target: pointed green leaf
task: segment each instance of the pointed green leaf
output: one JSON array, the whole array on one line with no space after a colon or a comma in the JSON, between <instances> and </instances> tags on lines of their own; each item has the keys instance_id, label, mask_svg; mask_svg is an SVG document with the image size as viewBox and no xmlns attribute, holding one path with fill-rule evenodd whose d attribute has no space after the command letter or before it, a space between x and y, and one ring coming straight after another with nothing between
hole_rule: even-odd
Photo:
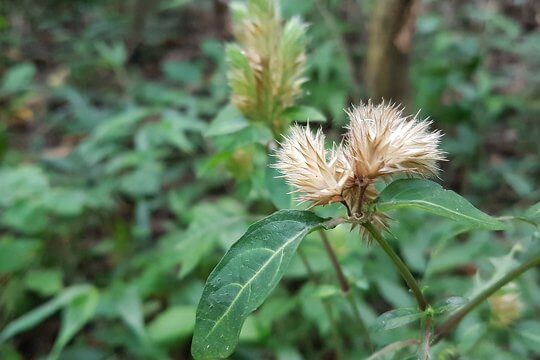
<instances>
[{"instance_id":1,"label":"pointed green leaf","mask_svg":"<svg viewBox=\"0 0 540 360\"><path fill-rule=\"evenodd\" d=\"M175 343L182 339L186 338L192 334L195 321L195 307L191 305L187 306L183 305L181 306L174 306L167 309L158 315L156 317L148 326L149 337L153 342L166 345Z\"/></svg>"},{"instance_id":2,"label":"pointed green leaf","mask_svg":"<svg viewBox=\"0 0 540 360\"><path fill-rule=\"evenodd\" d=\"M395 181L386 187L380 195L376 205L376 209L383 212L403 208L417 208L441 216L451 219L465 225L475 228L490 230L501 230L505 228L504 223L484 213L476 208L464 198L452 191L446 190L436 183L428 180L416 179L401 179Z\"/></svg>"},{"instance_id":3,"label":"pointed green leaf","mask_svg":"<svg viewBox=\"0 0 540 360\"><path fill-rule=\"evenodd\" d=\"M453 296L446 299L442 302L436 305L433 309L433 310L435 314L439 314L450 313L455 311L461 307L467 304L469 300L466 298L458 296Z\"/></svg>"},{"instance_id":4,"label":"pointed green leaf","mask_svg":"<svg viewBox=\"0 0 540 360\"><path fill-rule=\"evenodd\" d=\"M93 287L86 285L77 285L66 289L54 298L10 323L6 326L0 334L0 343L22 332L34 327L60 309L66 306L82 296L86 296L90 292L94 291Z\"/></svg>"},{"instance_id":5,"label":"pointed green leaf","mask_svg":"<svg viewBox=\"0 0 540 360\"><path fill-rule=\"evenodd\" d=\"M375 321L370 327L370 331L376 332L384 330L388 330L404 326L418 320L423 316L422 312L415 308L400 308L402 309L397 309L386 312L379 316Z\"/></svg>"},{"instance_id":6,"label":"pointed green leaf","mask_svg":"<svg viewBox=\"0 0 540 360\"><path fill-rule=\"evenodd\" d=\"M90 287L88 291L73 299L73 301L68 304L63 313L60 331L48 359L56 359L75 334L89 321L93 318L99 301L99 293L97 289Z\"/></svg>"},{"instance_id":7,"label":"pointed green leaf","mask_svg":"<svg viewBox=\"0 0 540 360\"><path fill-rule=\"evenodd\" d=\"M192 354L197 359L208 359L225 358L233 352L243 323L249 314L259 307L277 285L301 241L307 234L323 224L323 219L310 212L291 210L282 210L252 225L242 237L233 245L210 275L205 286L197 311L192 348Z\"/></svg>"},{"instance_id":8,"label":"pointed green leaf","mask_svg":"<svg viewBox=\"0 0 540 360\"><path fill-rule=\"evenodd\" d=\"M540 202L538 202L527 210L524 215L525 218L529 220L534 222L538 222L540 219Z\"/></svg>"},{"instance_id":9,"label":"pointed green leaf","mask_svg":"<svg viewBox=\"0 0 540 360\"><path fill-rule=\"evenodd\" d=\"M249 123L242 114L231 104L229 104L223 108L212 122L207 130L205 134L207 137L218 136L234 133L239 131L247 127Z\"/></svg>"}]
</instances>

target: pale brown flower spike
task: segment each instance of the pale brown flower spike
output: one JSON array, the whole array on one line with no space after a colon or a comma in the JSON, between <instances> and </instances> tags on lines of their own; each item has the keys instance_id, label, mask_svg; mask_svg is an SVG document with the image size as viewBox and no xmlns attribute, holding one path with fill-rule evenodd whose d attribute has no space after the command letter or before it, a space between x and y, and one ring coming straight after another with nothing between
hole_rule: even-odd
<instances>
[{"instance_id":1,"label":"pale brown flower spike","mask_svg":"<svg viewBox=\"0 0 540 360\"><path fill-rule=\"evenodd\" d=\"M231 2L231 8L233 23L233 32L237 42L228 45L226 51L229 68L227 76L232 91L231 101L240 112L251 121L262 121L268 123L278 134L286 124L282 124L282 112L293 105L302 94L302 85L306 80L304 74L306 66L306 37L305 32L306 26L299 18L295 17L285 22L281 19L279 4L277 0L249 0L245 2Z\"/></svg>"},{"instance_id":2,"label":"pale brown flower spike","mask_svg":"<svg viewBox=\"0 0 540 360\"><path fill-rule=\"evenodd\" d=\"M314 206L340 202L347 208L349 216L358 219L368 216L377 228L385 227L387 216L381 213L366 214L365 208L377 198L378 194L373 183L378 179L388 180L393 176L399 175L429 177L437 176L439 169L436 162L445 160L443 152L438 148L442 134L438 131L433 132L429 131L430 121L418 120L417 116L403 116L403 109L395 105L383 103L376 105L370 102L347 110L350 122L347 128L344 145L333 144L332 150L325 150L324 133L319 129L314 135L309 128L293 127L277 154L278 161L275 166L290 185L300 194L299 201L310 201Z\"/></svg>"}]
</instances>

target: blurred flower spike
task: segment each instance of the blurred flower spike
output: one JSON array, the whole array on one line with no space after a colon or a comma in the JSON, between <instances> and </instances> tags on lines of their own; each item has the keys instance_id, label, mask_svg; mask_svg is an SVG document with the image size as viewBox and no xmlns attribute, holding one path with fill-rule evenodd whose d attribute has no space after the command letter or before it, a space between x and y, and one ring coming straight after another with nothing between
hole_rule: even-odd
<instances>
[{"instance_id":1,"label":"blurred flower spike","mask_svg":"<svg viewBox=\"0 0 540 360\"><path fill-rule=\"evenodd\" d=\"M307 26L295 17L283 24L278 2L273 0L248 0L247 3L233 2L231 8L233 23L233 32L237 43L228 45L226 49L227 60L229 65L228 79L232 92L231 100L234 106L247 118L252 121L261 121L265 122L278 133L284 129L285 125L281 118L283 111L294 105L295 100L302 94L301 86L307 80L304 76L306 57L305 53L306 39L305 30Z\"/></svg>"},{"instance_id":2,"label":"blurred flower spike","mask_svg":"<svg viewBox=\"0 0 540 360\"><path fill-rule=\"evenodd\" d=\"M523 304L520 298L520 294L515 283L509 283L488 299L492 313L492 320L494 324L500 327L507 327L521 317L523 308Z\"/></svg>"},{"instance_id":3,"label":"blurred flower spike","mask_svg":"<svg viewBox=\"0 0 540 360\"><path fill-rule=\"evenodd\" d=\"M285 138L277 155L278 161L275 166L290 185L295 188L294 192L299 193L298 201L308 201L314 206L340 202L347 208L349 216L359 220L369 215L374 224L384 228L386 216L379 213L367 214L365 207L375 200L378 194L374 185L377 179L388 180L397 175L428 177L437 176L439 169L436 163L445 159L439 145L442 134L438 131L432 132L429 129L431 122L419 119L415 116L405 116L401 107L392 104L382 103L378 105L369 102L347 110L350 122L342 144L333 144L329 151L325 146L325 137L320 129L314 134L309 127L294 126Z\"/></svg>"}]
</instances>

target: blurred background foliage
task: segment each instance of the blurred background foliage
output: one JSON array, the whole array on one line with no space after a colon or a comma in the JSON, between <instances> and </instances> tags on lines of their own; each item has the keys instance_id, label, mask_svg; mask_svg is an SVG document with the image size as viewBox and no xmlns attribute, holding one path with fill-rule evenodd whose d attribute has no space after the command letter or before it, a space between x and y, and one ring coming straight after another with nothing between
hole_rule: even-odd
<instances>
[{"instance_id":1,"label":"blurred background foliage","mask_svg":"<svg viewBox=\"0 0 540 360\"><path fill-rule=\"evenodd\" d=\"M243 233L249 224L276 209L293 207L285 185L273 178L267 146L273 135L267 128L248 128L228 102L224 44L233 40L227 4L219 0L46 0L4 0L0 5L0 331L0 359L33 359L48 356L65 359L188 358L195 311L206 278L225 250ZM418 111L446 133L443 146L449 157L441 176L445 186L462 194L484 211L501 216L521 214L540 200L540 162L540 5L533 0L461 1L425 0L410 2L405 24L409 35L398 45L404 60L397 65L405 74L402 94L390 96L405 103L410 114ZM349 359L366 357L358 331L349 325L352 315L335 284L334 274L315 234L300 247L320 282L310 282L299 258L295 259L283 282L264 305L246 321L234 359L326 359L336 357L330 322L324 314L324 304L331 304L339 333L344 339ZM282 1L283 18L299 15L309 24L306 94L300 101L305 117L327 117L324 128L338 140L345 121L344 107L379 94L368 66L378 3L371 0ZM449 222L414 213L398 214L390 232L402 241L393 243L423 283L428 298L443 299L476 292L496 269L508 269L538 236L533 225L515 222L509 231L497 233L467 232ZM532 271L521 278L513 287L520 300L518 315L502 322L496 306L486 304L464 321L453 338L437 344L432 351L439 359L475 358L522 359L540 356L539 273ZM340 227L329 234L362 305L360 311L370 325L384 311L413 306L413 300L388 260L376 247L363 244L356 233ZM399 328L373 333L377 346L418 335L404 321ZM525 213L528 220L538 221L538 205ZM327 207L323 215L344 212L337 207ZM395 358L407 358L408 349ZM473 278L478 269L484 276Z\"/></svg>"}]
</instances>

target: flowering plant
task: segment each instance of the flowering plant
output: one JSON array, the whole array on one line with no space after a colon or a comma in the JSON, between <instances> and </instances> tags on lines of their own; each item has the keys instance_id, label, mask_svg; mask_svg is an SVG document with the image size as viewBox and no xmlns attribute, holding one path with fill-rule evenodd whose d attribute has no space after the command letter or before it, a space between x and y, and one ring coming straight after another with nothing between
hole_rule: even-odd
<instances>
[{"instance_id":1,"label":"flowering plant","mask_svg":"<svg viewBox=\"0 0 540 360\"><path fill-rule=\"evenodd\" d=\"M521 273L540 264L540 256L536 255L504 276L498 278L470 301L457 304L453 301L441 308L432 307L414 276L380 231L389 228L387 212L401 208L416 208L451 219L472 229L501 230L507 227L505 223L480 211L462 197L425 178L437 176L439 161L445 160L443 152L439 148L441 132L428 130L430 123L417 118L403 115L403 110L397 106L383 103L378 105L368 102L348 111L350 121L343 141L327 150L322 130L313 133L309 127L293 126L278 150L276 167L298 195L298 201L311 203L312 207L336 203L343 204L348 213L336 218L321 218L310 211L282 210L252 225L244 235L233 245L208 278L198 309L192 351L196 358L223 358L231 354L237 341L242 324L248 315L259 307L278 283L302 240L308 233L318 230L336 272L343 294L350 299L358 326L362 332L367 347L373 349L368 330L351 296L348 283L324 231L345 223L361 227L364 237L377 243L393 262L417 301L417 309L403 309L381 315L379 327L385 328L387 320L400 316L412 321L422 318L424 325L423 339L413 341L418 344L421 358L429 359L429 347L452 330L474 307L488 298ZM457 310L436 328L434 322L436 315ZM390 183L379 193L375 185L378 179ZM494 309L507 306L495 298L491 302Z\"/></svg>"},{"instance_id":2,"label":"flowering plant","mask_svg":"<svg viewBox=\"0 0 540 360\"><path fill-rule=\"evenodd\" d=\"M362 103L347 110L349 121L343 140L328 147L322 129L313 132L309 122L312 118L304 113L291 110L302 92L305 64L305 25L295 18L283 24L277 2L270 0L249 0L246 5L233 3L234 34L238 43L227 46L228 74L234 118L237 123L239 114L253 124L262 124L273 132L266 144L275 145L274 139L284 134L280 147L275 153L276 162L270 165L292 187L299 203L308 202L312 207L308 210L281 210L253 224L237 242L233 244L209 276L199 302L191 352L196 359L226 358L234 351L244 322L265 300L280 281L293 257L298 253L307 271L311 272L308 259L297 248L310 232L318 231L337 277L343 297L347 299L368 353L376 350L342 267L326 234L326 230L348 225L360 229L363 238L378 245L393 263L416 300L417 307L393 310L381 315L369 329L388 329L422 319L422 337L391 344L371 356L377 358L399 346L417 346L420 359L429 359L431 345L450 333L474 308L525 271L540 264L540 255L534 255L505 274L498 274L470 300L451 298L439 306L427 297L408 267L387 241L392 226L389 213L397 209L417 209L455 221L465 229L504 230L506 223L479 210L455 192L446 190L428 179L439 176L439 162L447 160L440 148L441 131L430 131L431 122L420 119L419 115L406 115L404 108L392 103ZM512 308L512 316L498 317L499 324L508 324L519 315L518 301L514 299L511 306L507 305L509 297L491 299L494 312ZM343 204L342 216L327 218L316 215L313 208L334 203ZM293 120L308 121L308 125L287 127ZM340 340L336 339L336 354L340 357ZM328 317L332 322L332 312L326 308Z\"/></svg>"}]
</instances>

